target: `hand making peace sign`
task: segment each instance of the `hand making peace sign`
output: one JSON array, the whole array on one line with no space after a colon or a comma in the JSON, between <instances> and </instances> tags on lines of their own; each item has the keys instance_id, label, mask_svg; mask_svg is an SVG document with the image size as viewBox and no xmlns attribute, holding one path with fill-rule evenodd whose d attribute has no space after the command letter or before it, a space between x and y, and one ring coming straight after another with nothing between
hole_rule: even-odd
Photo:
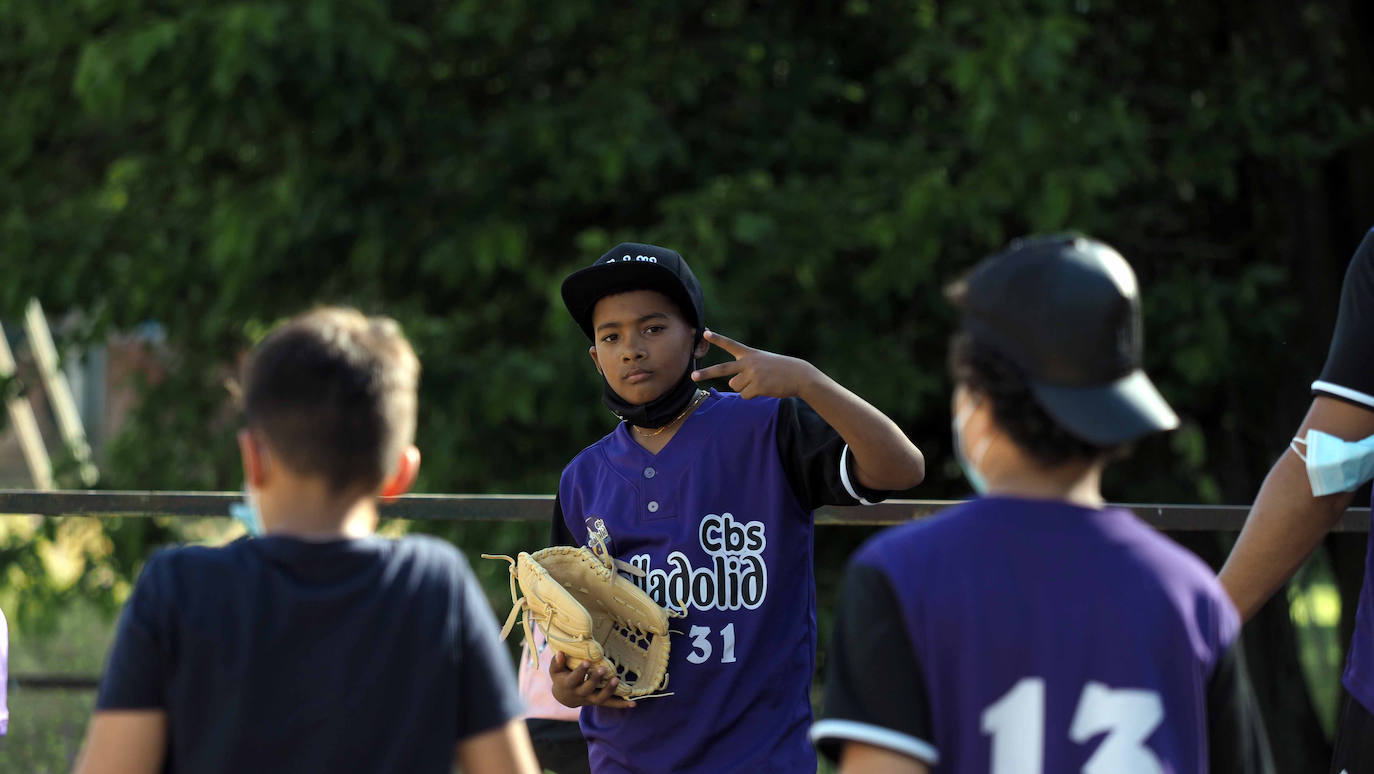
<instances>
[{"instance_id":1,"label":"hand making peace sign","mask_svg":"<svg viewBox=\"0 0 1374 774\"><path fill-rule=\"evenodd\" d=\"M729 386L745 399L761 396L786 398L800 395L806 387L814 383L820 375L819 371L807 361L752 348L720 334L706 329L704 339L733 356L734 360L694 371L691 377L697 382L730 375Z\"/></svg>"}]
</instances>

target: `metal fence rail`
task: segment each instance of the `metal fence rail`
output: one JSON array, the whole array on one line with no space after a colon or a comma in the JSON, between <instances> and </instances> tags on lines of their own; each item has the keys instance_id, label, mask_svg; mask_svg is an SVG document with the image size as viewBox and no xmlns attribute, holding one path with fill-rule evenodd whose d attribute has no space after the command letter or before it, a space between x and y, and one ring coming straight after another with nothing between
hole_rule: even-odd
<instances>
[{"instance_id":1,"label":"metal fence rail","mask_svg":"<svg viewBox=\"0 0 1374 774\"><path fill-rule=\"evenodd\" d=\"M186 518L227 516L229 505L243 499L240 492L0 490L0 518L20 515L79 516L105 518L167 516ZM382 506L382 517L415 520L496 522L545 522L551 517L552 495L419 494L402 496ZM1249 510L1248 506L1152 504L1121 504L1161 531L1239 531ZM930 516L960 501L895 500L864 507L823 507L816 512L816 523L828 526L877 526L897 524ZM15 676L10 679L11 688L42 690L94 690L97 684L95 677L56 675ZM1342 532L1367 532L1370 527L1370 508L1352 508L1344 514L1334 530Z\"/></svg>"},{"instance_id":2,"label":"metal fence rail","mask_svg":"<svg viewBox=\"0 0 1374 774\"><path fill-rule=\"evenodd\" d=\"M46 516L131 517L165 516L184 517L226 517L229 505L242 499L240 492L104 491L62 491L4 490L0 492L0 519L5 515L34 514ZM415 520L523 522L544 522L551 517L552 495L417 494L403 496L382 506L382 517ZM1249 510L1247 505L1146 504L1122 503L1156 528L1165 531L1239 531ZM893 500L868 507L825 507L817 511L816 522L822 525L890 525L930 516L959 501L925 500ZM1342 532L1367 532L1370 526L1369 508L1352 508L1345 513L1334 530Z\"/></svg>"}]
</instances>

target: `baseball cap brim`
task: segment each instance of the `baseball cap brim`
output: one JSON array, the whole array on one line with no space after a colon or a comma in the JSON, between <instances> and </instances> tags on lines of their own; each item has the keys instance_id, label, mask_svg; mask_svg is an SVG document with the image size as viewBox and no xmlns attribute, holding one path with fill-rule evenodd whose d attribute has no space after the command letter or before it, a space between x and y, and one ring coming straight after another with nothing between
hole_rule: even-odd
<instances>
[{"instance_id":1,"label":"baseball cap brim","mask_svg":"<svg viewBox=\"0 0 1374 774\"><path fill-rule=\"evenodd\" d=\"M655 263L643 262L620 262L594 265L575 272L565 279L561 287L561 294L568 311L589 339L593 338L592 323L593 311L597 302L604 297L634 290L653 290L661 293L675 302L692 325L700 327L694 303L685 290L681 280L669 270Z\"/></svg>"},{"instance_id":2,"label":"baseball cap brim","mask_svg":"<svg viewBox=\"0 0 1374 774\"><path fill-rule=\"evenodd\" d=\"M1084 441L1101 446L1109 446L1131 441L1152 433L1175 429L1179 423L1178 417L1142 369L1137 370L1109 384L1086 387L1065 387L1032 380L1030 384L1033 394L1050 416L1064 428Z\"/></svg>"}]
</instances>

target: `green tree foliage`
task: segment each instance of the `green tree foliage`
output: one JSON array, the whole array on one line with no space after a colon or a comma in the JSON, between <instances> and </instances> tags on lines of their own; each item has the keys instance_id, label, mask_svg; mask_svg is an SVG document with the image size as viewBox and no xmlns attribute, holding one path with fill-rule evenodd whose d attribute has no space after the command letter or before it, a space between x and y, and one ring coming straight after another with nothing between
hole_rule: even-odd
<instances>
[{"instance_id":1,"label":"green tree foliage","mask_svg":"<svg viewBox=\"0 0 1374 774\"><path fill-rule=\"evenodd\" d=\"M710 324L744 342L808 358L895 416L933 461L923 497L957 496L966 491L950 461L944 347L953 320L940 291L979 258L1021 232L1079 228L1114 242L1135 264L1145 285L1149 366L1186 423L1172 438L1148 441L1107 485L1119 500L1246 502L1297 419L1329 333L1342 266L1374 213L1374 187L1349 170L1374 163L1369 11L1356 1L1257 7L1241 2L851 0L804 4L735 0L654 3L319 0L201 3L12 0L0 4L0 314L12 318L32 294L53 311L80 311L89 326L67 344L153 319L166 327L170 364L107 454L107 487L233 489L239 481L224 383L241 351L274 320L316 302L350 302L400 319L425 363L419 441L425 453L421 491L551 492L563 462L611 427L581 338L558 302L558 280L622 238L676 246L705 281ZM167 528L140 520L110 529L123 578ZM823 545L821 562L836 566L859 534ZM451 536L498 543L530 538L469 528Z\"/></svg>"},{"instance_id":2,"label":"green tree foliage","mask_svg":"<svg viewBox=\"0 0 1374 774\"><path fill-rule=\"evenodd\" d=\"M98 330L156 319L168 330L175 361L111 456L109 485L224 489L237 481L222 384L235 355L274 319L317 301L346 301L401 318L425 360L424 485L431 490L549 490L569 453L607 428L579 337L557 302L558 279L620 238L656 239L680 248L707 279L711 322L750 342L807 356L872 397L928 445L944 446L942 352L950 321L939 290L979 257L1020 232L1079 227L1115 242L1138 264L1149 292L1152 365L1195 429L1181 434L1145 485L1117 481L1121 496L1218 500L1221 490L1198 470L1210 461L1211 419L1240 421L1246 402L1226 385L1276 383L1271 360L1232 357L1267 348L1299 322L1271 213L1290 204L1246 195L1260 173L1304 183L1369 130L1369 112L1305 55L1321 49L1340 68L1339 19L1314 6L1305 9L1290 57L1270 54L1261 20L1238 30L1216 9L1046 2L1012 12L991 3L843 3L817 8L731 2L616 10L583 1L559 6L351 2L197 3L180 10L141 2L9 3L0 18L4 57L3 303L10 312L35 292L54 310L82 310ZM927 488L934 495L958 491L944 474ZM1312 371L1306 351L1288 357Z\"/></svg>"}]
</instances>

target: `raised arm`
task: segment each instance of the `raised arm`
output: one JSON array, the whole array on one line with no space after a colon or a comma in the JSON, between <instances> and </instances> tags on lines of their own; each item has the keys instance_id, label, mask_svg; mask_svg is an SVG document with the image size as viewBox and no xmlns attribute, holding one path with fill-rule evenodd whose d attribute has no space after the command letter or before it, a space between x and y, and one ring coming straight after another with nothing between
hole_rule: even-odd
<instances>
[{"instance_id":1,"label":"raised arm","mask_svg":"<svg viewBox=\"0 0 1374 774\"><path fill-rule=\"evenodd\" d=\"M920 484L924 477L924 458L920 451L891 419L807 361L752 348L709 330L704 335L706 340L733 356L735 360L694 371L693 379L699 381L730 375L729 386L746 399L762 396L782 398L800 397L842 437L853 455L857 479L865 488L887 491L905 490Z\"/></svg>"}]
</instances>

